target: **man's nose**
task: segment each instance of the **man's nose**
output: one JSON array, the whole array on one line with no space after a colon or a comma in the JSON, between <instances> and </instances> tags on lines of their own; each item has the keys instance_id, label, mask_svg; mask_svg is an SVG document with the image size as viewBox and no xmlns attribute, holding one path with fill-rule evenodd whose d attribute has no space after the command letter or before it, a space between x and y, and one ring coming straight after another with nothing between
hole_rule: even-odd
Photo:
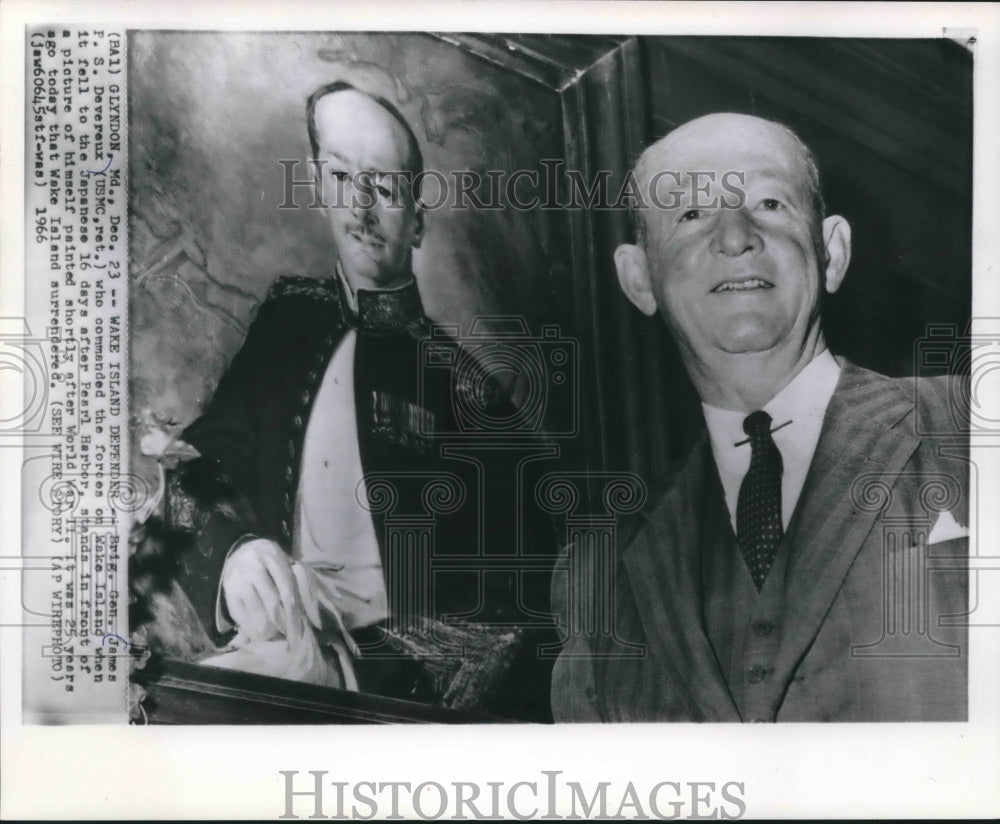
<instances>
[{"instance_id":1,"label":"man's nose","mask_svg":"<svg viewBox=\"0 0 1000 824\"><path fill-rule=\"evenodd\" d=\"M742 208L736 209L721 208L719 212L711 239L711 251L715 254L736 257L746 254L755 254L760 251L763 246L763 242L759 235L753 222Z\"/></svg>"},{"instance_id":2,"label":"man's nose","mask_svg":"<svg viewBox=\"0 0 1000 824\"><path fill-rule=\"evenodd\" d=\"M358 177L346 181L348 197L347 202L349 206L351 217L364 225L368 225L377 222L377 217L374 213L378 203L377 195L372 184L369 176Z\"/></svg>"},{"instance_id":3,"label":"man's nose","mask_svg":"<svg viewBox=\"0 0 1000 824\"><path fill-rule=\"evenodd\" d=\"M363 226L371 226L378 222L374 211L376 203L366 199L366 195L356 195L352 202L350 211L353 219L357 221Z\"/></svg>"}]
</instances>

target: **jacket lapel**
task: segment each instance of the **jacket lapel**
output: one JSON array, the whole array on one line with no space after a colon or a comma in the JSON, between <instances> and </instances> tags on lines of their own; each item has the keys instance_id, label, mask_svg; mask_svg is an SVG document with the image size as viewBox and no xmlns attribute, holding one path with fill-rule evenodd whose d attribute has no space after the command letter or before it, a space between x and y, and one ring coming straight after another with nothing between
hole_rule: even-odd
<instances>
[{"instance_id":1,"label":"jacket lapel","mask_svg":"<svg viewBox=\"0 0 1000 824\"><path fill-rule=\"evenodd\" d=\"M691 720L739 721L740 717L705 631L702 614L701 562L704 516L712 517L708 471L714 471L708 446L707 436L703 436L691 453L685 466L675 474L656 507L648 510L638 531L622 554L651 658L660 663L674 690L687 706Z\"/></svg>"},{"instance_id":2,"label":"jacket lapel","mask_svg":"<svg viewBox=\"0 0 1000 824\"><path fill-rule=\"evenodd\" d=\"M901 471L920 442L900 422L913 408L913 400L891 380L845 361L838 386L827 410L819 442L786 538L791 549L785 584L786 621L774 672L775 682L785 690L799 662L812 643L855 558L880 513L859 507L852 499L854 485L862 476L873 473L891 476Z\"/></svg>"}]
</instances>

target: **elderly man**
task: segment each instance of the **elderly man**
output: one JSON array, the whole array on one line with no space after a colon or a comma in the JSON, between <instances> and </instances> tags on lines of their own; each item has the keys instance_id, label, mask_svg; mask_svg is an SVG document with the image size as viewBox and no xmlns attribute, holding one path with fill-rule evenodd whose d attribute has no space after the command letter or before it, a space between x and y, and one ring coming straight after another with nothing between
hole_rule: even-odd
<instances>
[{"instance_id":1,"label":"elderly man","mask_svg":"<svg viewBox=\"0 0 1000 824\"><path fill-rule=\"evenodd\" d=\"M650 207L637 213L638 243L619 246L614 258L622 290L646 315L660 314L673 336L703 406L705 429L683 460L652 488L646 508L620 530L621 543L611 577L613 632L586 633L571 625L553 676L553 712L556 720L771 721L962 720L966 713L966 635L961 626L968 599L965 572L968 468L961 431L948 439L920 435L952 430L947 383L888 379L830 354L819 322L821 297L840 288L849 264L852 234L845 218L825 213L816 161L801 140L783 125L741 114L712 114L686 123L644 151L635 174ZM553 581L554 608L564 617L587 597L571 586L587 577L571 569Z\"/></svg>"},{"instance_id":2,"label":"elderly man","mask_svg":"<svg viewBox=\"0 0 1000 824\"><path fill-rule=\"evenodd\" d=\"M489 699L513 654L519 581L515 571L485 573L473 563L482 550L482 476L492 467L444 455L445 436L456 431L454 396L474 390L488 413L502 415L508 402L497 384L465 362L466 369L422 369L421 344L431 333L411 267L412 251L421 244L425 217L416 188L423 167L419 143L394 105L340 82L321 87L308 100L307 115L318 197L325 206L337 258L335 278L282 278L272 287L206 411L182 436L202 454L174 484L178 499L188 503L199 549L185 557L182 582L212 639L244 649L279 650L290 677L461 706L481 706L530 718L546 717L548 675L529 649L526 677L508 684L497 702ZM472 649L480 655L463 674L464 693L447 690L445 659L430 673L410 659ZM525 523L526 541L545 540L546 522ZM450 555L465 561L436 573L430 559ZM458 631L447 616L468 618ZM450 637L456 649L434 645ZM315 655L314 630L324 653ZM463 363L455 348L449 364ZM435 337L438 347L455 344ZM427 619L443 619L429 630Z\"/></svg>"}]
</instances>

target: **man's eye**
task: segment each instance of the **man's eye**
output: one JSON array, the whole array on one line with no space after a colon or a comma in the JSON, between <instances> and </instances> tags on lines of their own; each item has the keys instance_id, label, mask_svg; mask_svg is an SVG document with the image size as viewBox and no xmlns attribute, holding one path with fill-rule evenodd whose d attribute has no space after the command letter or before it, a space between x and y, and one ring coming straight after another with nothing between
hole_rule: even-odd
<instances>
[{"instance_id":1,"label":"man's eye","mask_svg":"<svg viewBox=\"0 0 1000 824\"><path fill-rule=\"evenodd\" d=\"M761 207L766 211L776 211L782 208L783 204L779 200L772 198L767 198L761 201Z\"/></svg>"},{"instance_id":2,"label":"man's eye","mask_svg":"<svg viewBox=\"0 0 1000 824\"><path fill-rule=\"evenodd\" d=\"M377 185L376 189L379 195L384 198L390 198L392 194L391 190L387 186L383 185Z\"/></svg>"},{"instance_id":3,"label":"man's eye","mask_svg":"<svg viewBox=\"0 0 1000 824\"><path fill-rule=\"evenodd\" d=\"M701 215L701 211L697 209L686 210L679 218L677 222L687 222L697 220Z\"/></svg>"}]
</instances>

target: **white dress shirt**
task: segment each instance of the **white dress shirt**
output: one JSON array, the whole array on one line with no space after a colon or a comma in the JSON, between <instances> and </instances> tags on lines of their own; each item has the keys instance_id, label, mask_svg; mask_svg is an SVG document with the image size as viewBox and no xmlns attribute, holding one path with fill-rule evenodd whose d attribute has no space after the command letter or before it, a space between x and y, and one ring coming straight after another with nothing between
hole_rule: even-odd
<instances>
[{"instance_id":1,"label":"white dress shirt","mask_svg":"<svg viewBox=\"0 0 1000 824\"><path fill-rule=\"evenodd\" d=\"M359 448L354 387L354 357L357 340L357 331L350 328L337 348L322 380L306 429L295 514L292 557L318 574L316 583L322 585L337 606L347 629L370 625L388 616L386 591L377 539L369 510Z\"/></svg>"},{"instance_id":2,"label":"white dress shirt","mask_svg":"<svg viewBox=\"0 0 1000 824\"><path fill-rule=\"evenodd\" d=\"M311 594L333 613L334 623L348 630L376 623L388 616L387 595L378 544L370 514L362 503L367 501L359 448L354 387L354 358L358 334L354 328L348 330L339 344L325 372L306 428L296 500L291 558L307 573L301 583L316 591ZM222 613L222 572L214 617L220 632L234 628ZM356 296L337 265L337 274L350 310L357 312ZM233 544L228 555L245 542L257 536L245 535Z\"/></svg>"},{"instance_id":3,"label":"white dress shirt","mask_svg":"<svg viewBox=\"0 0 1000 824\"><path fill-rule=\"evenodd\" d=\"M266 674L359 690L352 658L356 648L348 630L387 618L388 608L379 549L371 517L363 503L367 501L358 441L354 386L354 358L358 333L350 328L336 349L323 378L306 428L292 539L292 571L309 620L322 632L315 640L308 625L304 629L306 636L289 635L280 643L259 640L237 655L250 655L248 662L232 663L232 655L210 660L212 665L257 671L262 662L269 665ZM321 664L316 639L332 650L339 664L339 672Z\"/></svg>"},{"instance_id":4,"label":"white dress shirt","mask_svg":"<svg viewBox=\"0 0 1000 824\"><path fill-rule=\"evenodd\" d=\"M782 455L782 522L786 531L796 506L819 439L826 410L838 382L841 369L829 350L825 350L805 367L773 398L762 409L772 417L771 427L775 443ZM751 453L749 440L743 429L743 422L748 413L723 409L702 403L716 465L718 469L734 532L736 528L736 511L740 485L749 468Z\"/></svg>"}]
</instances>

